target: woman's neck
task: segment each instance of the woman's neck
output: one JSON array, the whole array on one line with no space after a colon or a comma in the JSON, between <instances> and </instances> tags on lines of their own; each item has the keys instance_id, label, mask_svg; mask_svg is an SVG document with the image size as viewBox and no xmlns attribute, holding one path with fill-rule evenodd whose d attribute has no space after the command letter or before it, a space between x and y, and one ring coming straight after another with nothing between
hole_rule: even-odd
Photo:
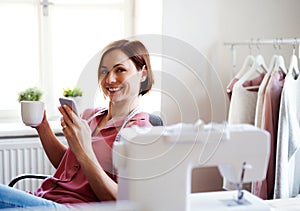
<instances>
[{"instance_id":1,"label":"woman's neck","mask_svg":"<svg viewBox=\"0 0 300 211\"><path fill-rule=\"evenodd\" d=\"M108 119L110 119L115 118L113 119L123 118L129 114L132 111L137 108L139 104L138 101L138 97L136 97L136 98L130 101L111 102L109 103L108 116L107 114Z\"/></svg>"}]
</instances>

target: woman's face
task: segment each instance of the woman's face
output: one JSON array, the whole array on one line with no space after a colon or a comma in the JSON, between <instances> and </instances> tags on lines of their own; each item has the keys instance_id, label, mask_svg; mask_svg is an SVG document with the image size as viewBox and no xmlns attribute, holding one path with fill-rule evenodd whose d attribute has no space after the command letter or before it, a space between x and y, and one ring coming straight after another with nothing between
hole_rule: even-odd
<instances>
[{"instance_id":1,"label":"woman's face","mask_svg":"<svg viewBox=\"0 0 300 211\"><path fill-rule=\"evenodd\" d=\"M101 86L103 92L105 96L109 97L111 102L119 102L132 99L139 95L140 87L141 82L146 79L146 70L137 70L133 62L129 59L127 55L120 50L116 49L109 52L103 57L101 66L99 68L99 82Z\"/></svg>"}]
</instances>

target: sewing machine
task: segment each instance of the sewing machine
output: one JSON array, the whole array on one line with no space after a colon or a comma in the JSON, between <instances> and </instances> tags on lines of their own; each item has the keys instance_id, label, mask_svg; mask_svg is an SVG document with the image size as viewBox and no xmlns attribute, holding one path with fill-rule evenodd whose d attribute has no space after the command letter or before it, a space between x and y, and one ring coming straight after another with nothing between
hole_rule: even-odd
<instances>
[{"instance_id":1,"label":"sewing machine","mask_svg":"<svg viewBox=\"0 0 300 211\"><path fill-rule=\"evenodd\" d=\"M128 201L138 206L137 210L148 211L167 211L172 210L176 211L201 210L261 210L270 210L267 204L261 199L242 189L243 182L259 181L265 179L269 156L269 134L265 131L250 125L204 124L201 121L195 124L180 124L164 127L141 128L137 127L122 129L120 142L115 142L113 149L113 161L118 171L118 180L119 186L118 201ZM217 166L223 178L237 185L237 190L201 193L191 193L191 172L194 167Z\"/></svg>"}]
</instances>

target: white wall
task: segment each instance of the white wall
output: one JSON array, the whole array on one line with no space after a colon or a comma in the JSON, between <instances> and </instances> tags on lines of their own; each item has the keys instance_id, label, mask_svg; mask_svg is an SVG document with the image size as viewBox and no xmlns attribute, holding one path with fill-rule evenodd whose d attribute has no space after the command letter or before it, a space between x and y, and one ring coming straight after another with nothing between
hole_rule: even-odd
<instances>
[{"instance_id":1,"label":"white wall","mask_svg":"<svg viewBox=\"0 0 300 211\"><path fill-rule=\"evenodd\" d=\"M228 102L224 92L227 84L232 76L232 64L230 47L222 45L226 41L240 41L260 38L261 39L288 38L300 37L300 1L296 0L178 0L163 0L163 34L176 38L184 43L184 47L172 46L164 46L166 55L167 53L177 51L176 57L182 59L181 63L172 61L167 59L163 61L163 68L162 89L168 94L163 94L162 99L162 111L168 123L174 123L180 121L193 122L199 117L203 119L207 122L212 121L220 122L226 119ZM241 66L243 60L249 52L247 45L242 47L237 47L237 68ZM259 46L260 53L264 56L267 63L274 52L273 45L269 46ZM292 46L282 46L282 52L285 56L287 64L292 50ZM199 61L197 61L195 55L189 54L191 50L188 44L195 48L198 54ZM183 63L194 67L192 68L184 67ZM257 49L252 49L254 54L259 52ZM187 61L190 57L193 61ZM198 62L203 64L194 64Z\"/></svg>"}]
</instances>

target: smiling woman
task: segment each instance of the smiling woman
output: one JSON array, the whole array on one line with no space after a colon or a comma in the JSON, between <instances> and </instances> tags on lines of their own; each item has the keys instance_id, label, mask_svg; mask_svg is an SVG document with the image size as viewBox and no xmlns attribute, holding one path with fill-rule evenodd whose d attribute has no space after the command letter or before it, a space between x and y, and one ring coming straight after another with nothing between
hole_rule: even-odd
<instances>
[{"instance_id":1,"label":"smiling woman","mask_svg":"<svg viewBox=\"0 0 300 211\"><path fill-rule=\"evenodd\" d=\"M66 146L60 142L51 129L45 112L44 117L40 125L31 127L36 128L44 149L47 156L56 170L53 176L45 180L40 187L31 195L25 192L21 192L0 184L0 208L9 208L43 206L50 208L70 206L73 204L114 200L117 198L118 187L116 170L112 162L112 144L119 139L119 132L122 128L134 126L145 127L151 127L150 115L139 110L139 96L143 95L150 91L153 83L153 79L148 50L145 47L140 41L119 40L108 45L103 52L101 56L98 73L99 84L104 94L109 100L109 106L106 108L100 107L96 108L86 109L81 116L76 115L71 108L65 105L58 108L62 116L61 121L62 130L69 146Z\"/></svg>"}]
</instances>

